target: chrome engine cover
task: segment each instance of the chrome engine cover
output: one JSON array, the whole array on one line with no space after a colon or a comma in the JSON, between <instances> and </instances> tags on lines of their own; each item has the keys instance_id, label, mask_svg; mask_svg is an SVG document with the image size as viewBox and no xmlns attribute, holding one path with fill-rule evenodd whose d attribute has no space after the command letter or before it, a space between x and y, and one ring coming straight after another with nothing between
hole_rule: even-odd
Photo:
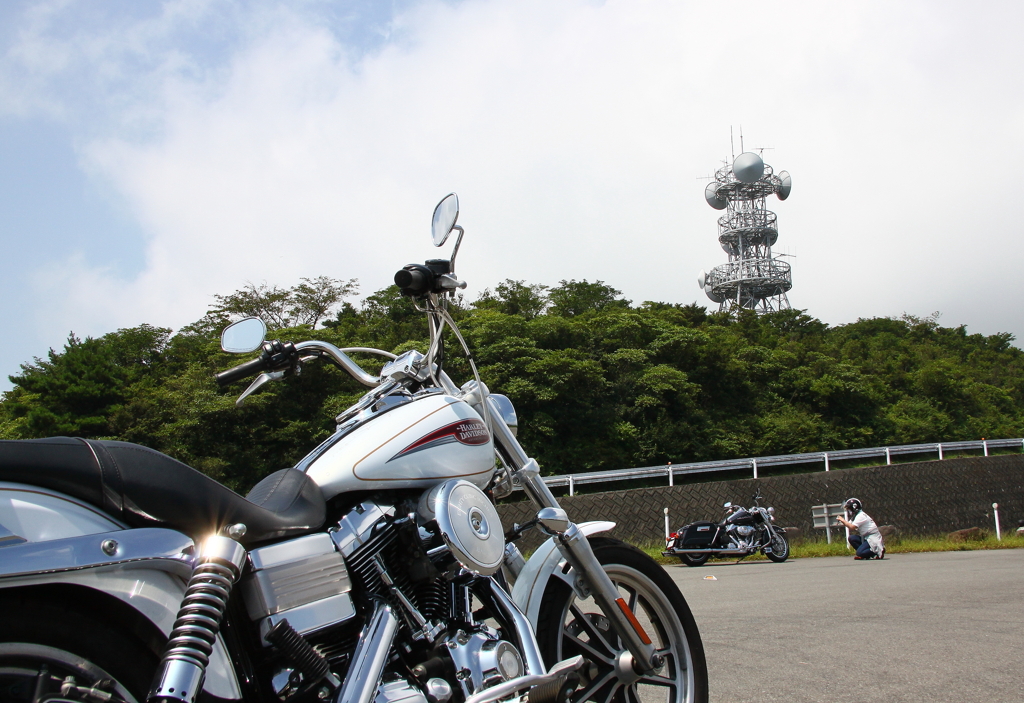
<instances>
[{"instance_id":1,"label":"chrome engine cover","mask_svg":"<svg viewBox=\"0 0 1024 703\"><path fill-rule=\"evenodd\" d=\"M424 494L420 501L419 512L422 517L436 520L443 539L456 559L466 570L479 575L491 575L500 568L504 554L505 542L499 515L487 495L474 484L462 479L453 479L440 484Z\"/></svg>"},{"instance_id":2,"label":"chrome engine cover","mask_svg":"<svg viewBox=\"0 0 1024 703\"><path fill-rule=\"evenodd\" d=\"M286 618L295 630L305 635L348 620L356 614L350 593L352 585L345 563L328 533L306 536L249 551L251 570L242 581L242 592L249 615L259 626L264 645L268 645L264 637L272 626Z\"/></svg>"},{"instance_id":3,"label":"chrome engine cover","mask_svg":"<svg viewBox=\"0 0 1024 703\"><path fill-rule=\"evenodd\" d=\"M427 698L422 691L414 687L405 680L397 680L381 684L374 699L374 703L429 703Z\"/></svg>"},{"instance_id":4,"label":"chrome engine cover","mask_svg":"<svg viewBox=\"0 0 1024 703\"><path fill-rule=\"evenodd\" d=\"M467 696L500 683L522 676L526 672L521 654L510 642L503 640L482 631L471 633L458 631L444 643L458 671L469 672L469 679L458 679Z\"/></svg>"}]
</instances>

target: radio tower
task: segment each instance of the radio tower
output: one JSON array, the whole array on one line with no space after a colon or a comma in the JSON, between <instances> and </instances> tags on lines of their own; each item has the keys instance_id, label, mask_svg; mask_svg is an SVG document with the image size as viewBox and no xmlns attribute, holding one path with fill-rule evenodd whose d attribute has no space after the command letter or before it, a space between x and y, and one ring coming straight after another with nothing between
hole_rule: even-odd
<instances>
[{"instance_id":1,"label":"radio tower","mask_svg":"<svg viewBox=\"0 0 1024 703\"><path fill-rule=\"evenodd\" d=\"M714 179L705 189L705 199L716 210L725 210L726 214L718 219L719 241L728 256L728 263L714 267L710 273L700 272L697 282L712 302L720 304L720 311L730 311L740 307L763 312L772 312L791 308L786 293L792 288L790 264L772 256L771 248L778 238L776 214L766 209L765 198L773 193L781 200L787 200L791 190L791 177L785 170L774 176L771 166L764 163L760 155L745 151L716 172Z\"/></svg>"}]
</instances>

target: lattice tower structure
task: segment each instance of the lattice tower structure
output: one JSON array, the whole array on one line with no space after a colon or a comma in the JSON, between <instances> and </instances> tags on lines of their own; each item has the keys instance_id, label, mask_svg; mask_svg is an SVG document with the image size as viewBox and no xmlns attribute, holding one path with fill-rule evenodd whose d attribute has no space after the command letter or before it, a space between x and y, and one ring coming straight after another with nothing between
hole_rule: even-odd
<instances>
[{"instance_id":1,"label":"lattice tower structure","mask_svg":"<svg viewBox=\"0 0 1024 703\"><path fill-rule=\"evenodd\" d=\"M764 163L760 155L746 151L716 171L714 180L706 188L705 197L709 205L726 213L718 220L719 242L728 257L728 263L714 267L710 273L699 272L698 283L710 300L719 304L720 311L731 311L741 307L761 312L771 312L790 308L787 293L792 287L791 266L773 255L772 248L778 238L777 215L766 208L766 197L773 194L781 200L788 198L791 188L791 177L785 170L775 175L772 167Z\"/></svg>"}]
</instances>

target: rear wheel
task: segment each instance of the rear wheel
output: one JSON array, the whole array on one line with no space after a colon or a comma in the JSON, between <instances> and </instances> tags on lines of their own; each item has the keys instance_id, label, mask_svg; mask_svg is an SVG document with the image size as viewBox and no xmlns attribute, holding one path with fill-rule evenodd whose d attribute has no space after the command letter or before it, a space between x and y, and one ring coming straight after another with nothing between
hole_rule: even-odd
<instances>
[{"instance_id":1,"label":"rear wheel","mask_svg":"<svg viewBox=\"0 0 1024 703\"><path fill-rule=\"evenodd\" d=\"M112 703L145 701L158 658L145 644L129 634L113 628L101 620L54 603L15 599L1 604L5 611L0 619L0 701L42 701L52 699L86 701L108 700Z\"/></svg>"},{"instance_id":2,"label":"rear wheel","mask_svg":"<svg viewBox=\"0 0 1024 703\"><path fill-rule=\"evenodd\" d=\"M591 541L595 555L663 658L662 666L646 675L636 674L631 664L632 659L593 598L580 599L569 584L575 577L575 571L554 574L546 586L539 615L538 642L545 661L548 665L580 654L588 661L581 672L581 685L572 698L574 702L593 701L600 703L706 703L708 696L707 667L699 631L684 598L665 570L642 552L617 540L597 538Z\"/></svg>"},{"instance_id":3,"label":"rear wheel","mask_svg":"<svg viewBox=\"0 0 1024 703\"><path fill-rule=\"evenodd\" d=\"M766 552L766 556L772 561L778 563L786 561L789 555L789 544L784 535L779 532L775 532L771 544L771 550Z\"/></svg>"},{"instance_id":4,"label":"rear wheel","mask_svg":"<svg viewBox=\"0 0 1024 703\"><path fill-rule=\"evenodd\" d=\"M679 555L680 562L691 567L697 567L703 565L708 561L710 554L705 553L700 555L690 554L685 554Z\"/></svg>"}]
</instances>

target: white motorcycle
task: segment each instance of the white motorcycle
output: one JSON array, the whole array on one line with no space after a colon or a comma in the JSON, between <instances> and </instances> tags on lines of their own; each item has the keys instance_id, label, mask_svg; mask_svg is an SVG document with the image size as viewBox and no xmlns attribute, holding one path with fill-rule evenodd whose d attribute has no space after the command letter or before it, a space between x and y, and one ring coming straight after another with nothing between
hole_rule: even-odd
<instances>
[{"instance_id":1,"label":"white motorcycle","mask_svg":"<svg viewBox=\"0 0 1024 703\"><path fill-rule=\"evenodd\" d=\"M315 360L332 363L373 390L337 418L337 431L294 467L272 473L244 497L165 455L130 443L64 438L0 442L0 701L119 703L125 701L228 701L368 703L564 703L589 700L605 703L698 703L707 700L707 672L699 632L685 600L664 570L636 548L599 534L615 527L609 522L572 523L541 479L538 467L515 439L516 415L508 398L487 391L445 303L450 294L466 285L454 276L454 262L463 235L454 193L436 207L431 230L436 247L458 232L451 259L404 267L394 280L428 317L431 341L425 354L339 348L320 341L264 341L266 327L253 317L225 328L221 347L233 353L261 352L259 357L217 375L222 384L257 376L239 399ZM519 485L538 508L535 519L504 534L493 501L510 493ZM451 332L467 354L474 378L459 388L444 371L445 335ZM540 529L550 537L526 562L514 543L525 529ZM368 373L348 356L359 350L388 358L379 373Z\"/></svg>"}]
</instances>

